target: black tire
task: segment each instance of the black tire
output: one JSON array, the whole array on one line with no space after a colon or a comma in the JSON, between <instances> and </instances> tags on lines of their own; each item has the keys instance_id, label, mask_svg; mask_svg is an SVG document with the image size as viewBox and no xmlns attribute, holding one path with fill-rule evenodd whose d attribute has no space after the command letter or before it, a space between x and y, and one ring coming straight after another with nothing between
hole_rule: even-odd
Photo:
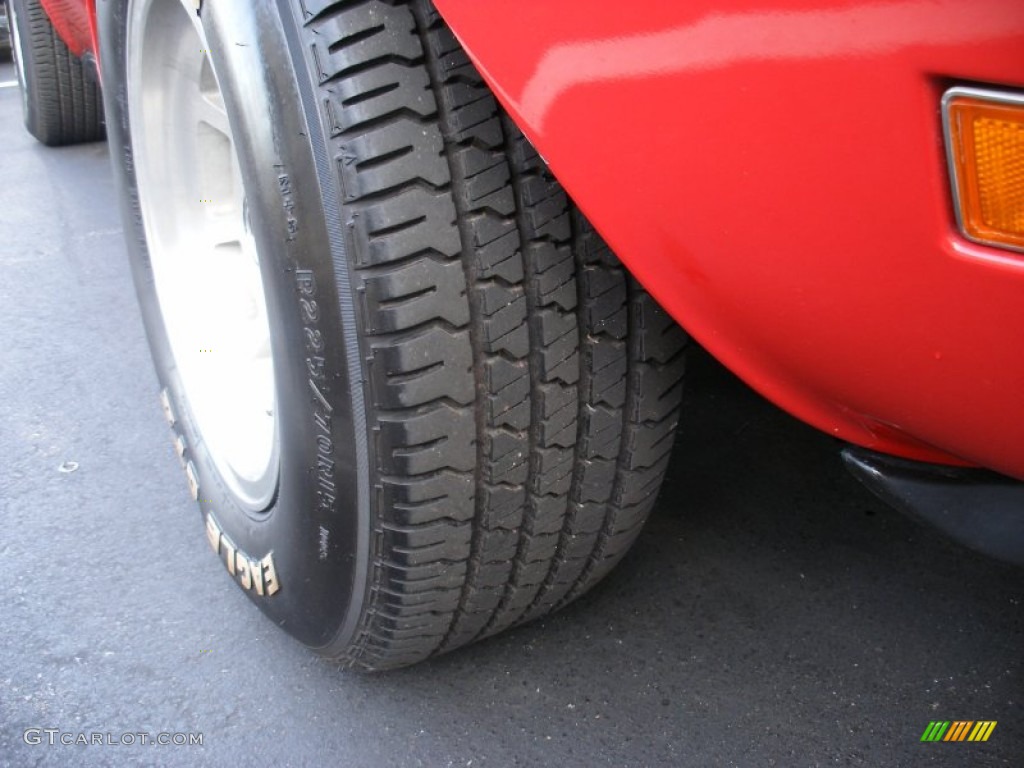
<instances>
[{"instance_id":1,"label":"black tire","mask_svg":"<svg viewBox=\"0 0 1024 768\"><path fill-rule=\"evenodd\" d=\"M12 47L10 37L9 18L5 1L0 3L0 61L6 61L10 59Z\"/></svg>"},{"instance_id":2,"label":"black tire","mask_svg":"<svg viewBox=\"0 0 1024 768\"><path fill-rule=\"evenodd\" d=\"M572 205L536 153L503 112L429 2L271 2L203 4L202 23L232 123L261 260L277 374L278 420L285 426L277 493L273 506L259 516L242 510L220 482L190 415L163 328L137 202L125 91L125 0L101 3L100 30L109 125L137 288L155 360L199 494L211 541L226 561L248 552L252 565L272 551L276 594L248 593L275 622L321 653L359 668L378 669L410 664L542 615L576 598L607 573L631 545L654 502L671 451L680 401L685 335L632 279Z\"/></svg>"},{"instance_id":3,"label":"black tire","mask_svg":"<svg viewBox=\"0 0 1024 768\"><path fill-rule=\"evenodd\" d=\"M87 72L87 63L72 54L58 35L38 0L7 0L13 43L12 50L22 96L24 123L29 132L42 143L49 146L61 146L102 140L105 136L102 98L94 74Z\"/></svg>"}]
</instances>

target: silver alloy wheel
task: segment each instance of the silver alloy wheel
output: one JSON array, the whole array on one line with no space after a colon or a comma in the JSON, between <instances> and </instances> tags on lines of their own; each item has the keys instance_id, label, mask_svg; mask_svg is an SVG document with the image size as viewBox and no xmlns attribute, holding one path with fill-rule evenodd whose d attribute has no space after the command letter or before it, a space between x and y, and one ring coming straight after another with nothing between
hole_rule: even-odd
<instances>
[{"instance_id":1,"label":"silver alloy wheel","mask_svg":"<svg viewBox=\"0 0 1024 768\"><path fill-rule=\"evenodd\" d=\"M269 324L256 244L249 227L245 192L223 97L208 52L208 46L192 0L136 0L129 5L127 32L127 98L140 204L159 305L185 395L200 434L217 470L240 504L256 512L267 508L275 493L279 471L279 445Z\"/></svg>"},{"instance_id":2,"label":"silver alloy wheel","mask_svg":"<svg viewBox=\"0 0 1024 768\"><path fill-rule=\"evenodd\" d=\"M22 43L18 26L14 2L8 2L7 6L8 24L10 32L12 47L12 56L14 60L19 88L21 94L23 115L28 116L28 90Z\"/></svg>"}]
</instances>

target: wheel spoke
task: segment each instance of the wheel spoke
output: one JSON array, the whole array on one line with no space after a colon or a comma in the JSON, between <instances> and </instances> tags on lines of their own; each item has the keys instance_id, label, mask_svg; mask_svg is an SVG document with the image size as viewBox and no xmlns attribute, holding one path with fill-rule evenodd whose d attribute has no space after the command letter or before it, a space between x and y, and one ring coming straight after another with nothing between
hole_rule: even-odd
<instances>
[{"instance_id":1,"label":"wheel spoke","mask_svg":"<svg viewBox=\"0 0 1024 768\"><path fill-rule=\"evenodd\" d=\"M205 124L228 137L231 135L230 129L227 124L227 113L224 109L223 103L216 103L214 99L204 94L198 100L199 109L197 111L200 122Z\"/></svg>"},{"instance_id":2,"label":"wheel spoke","mask_svg":"<svg viewBox=\"0 0 1024 768\"><path fill-rule=\"evenodd\" d=\"M204 55L198 75L198 87L194 92L197 102L197 116L199 121L208 125L224 135L230 140L231 136L227 114L223 96L218 86L208 55Z\"/></svg>"}]
</instances>

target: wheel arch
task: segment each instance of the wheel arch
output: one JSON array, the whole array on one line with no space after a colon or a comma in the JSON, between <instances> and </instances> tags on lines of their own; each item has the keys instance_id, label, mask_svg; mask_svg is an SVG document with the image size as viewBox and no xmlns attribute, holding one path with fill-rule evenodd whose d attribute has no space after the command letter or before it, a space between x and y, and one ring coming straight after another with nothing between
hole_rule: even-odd
<instances>
[{"instance_id":1,"label":"wheel arch","mask_svg":"<svg viewBox=\"0 0 1024 768\"><path fill-rule=\"evenodd\" d=\"M638 279L694 338L747 383L785 410L834 437L881 452L934 463L979 465L1024 478L1024 446L1015 427L1024 417L1019 394L1024 372L1018 350L1024 261L962 239L952 214L938 109L943 88L960 81L1024 85L1019 49L1024 39L1024 18L996 0L984 0L985 13L963 1L925 15L907 3L865 8L805 2L782 15L771 2L663 4L646 0L626 13L581 2L551 4L529 0L495 26L493 10L464 0L436 0L439 9L498 97L597 229ZM837 88L844 98L823 97Z\"/></svg>"}]
</instances>

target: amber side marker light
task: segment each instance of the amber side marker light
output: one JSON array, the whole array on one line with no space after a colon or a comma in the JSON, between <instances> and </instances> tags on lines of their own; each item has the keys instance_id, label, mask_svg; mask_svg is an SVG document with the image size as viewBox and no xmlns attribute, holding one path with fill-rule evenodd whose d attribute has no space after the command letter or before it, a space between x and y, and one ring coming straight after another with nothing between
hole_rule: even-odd
<instances>
[{"instance_id":1,"label":"amber side marker light","mask_svg":"<svg viewBox=\"0 0 1024 768\"><path fill-rule=\"evenodd\" d=\"M948 159L959 226L968 239L988 245L1024 252L1024 95L975 88L957 87L946 91L941 101Z\"/></svg>"}]
</instances>

